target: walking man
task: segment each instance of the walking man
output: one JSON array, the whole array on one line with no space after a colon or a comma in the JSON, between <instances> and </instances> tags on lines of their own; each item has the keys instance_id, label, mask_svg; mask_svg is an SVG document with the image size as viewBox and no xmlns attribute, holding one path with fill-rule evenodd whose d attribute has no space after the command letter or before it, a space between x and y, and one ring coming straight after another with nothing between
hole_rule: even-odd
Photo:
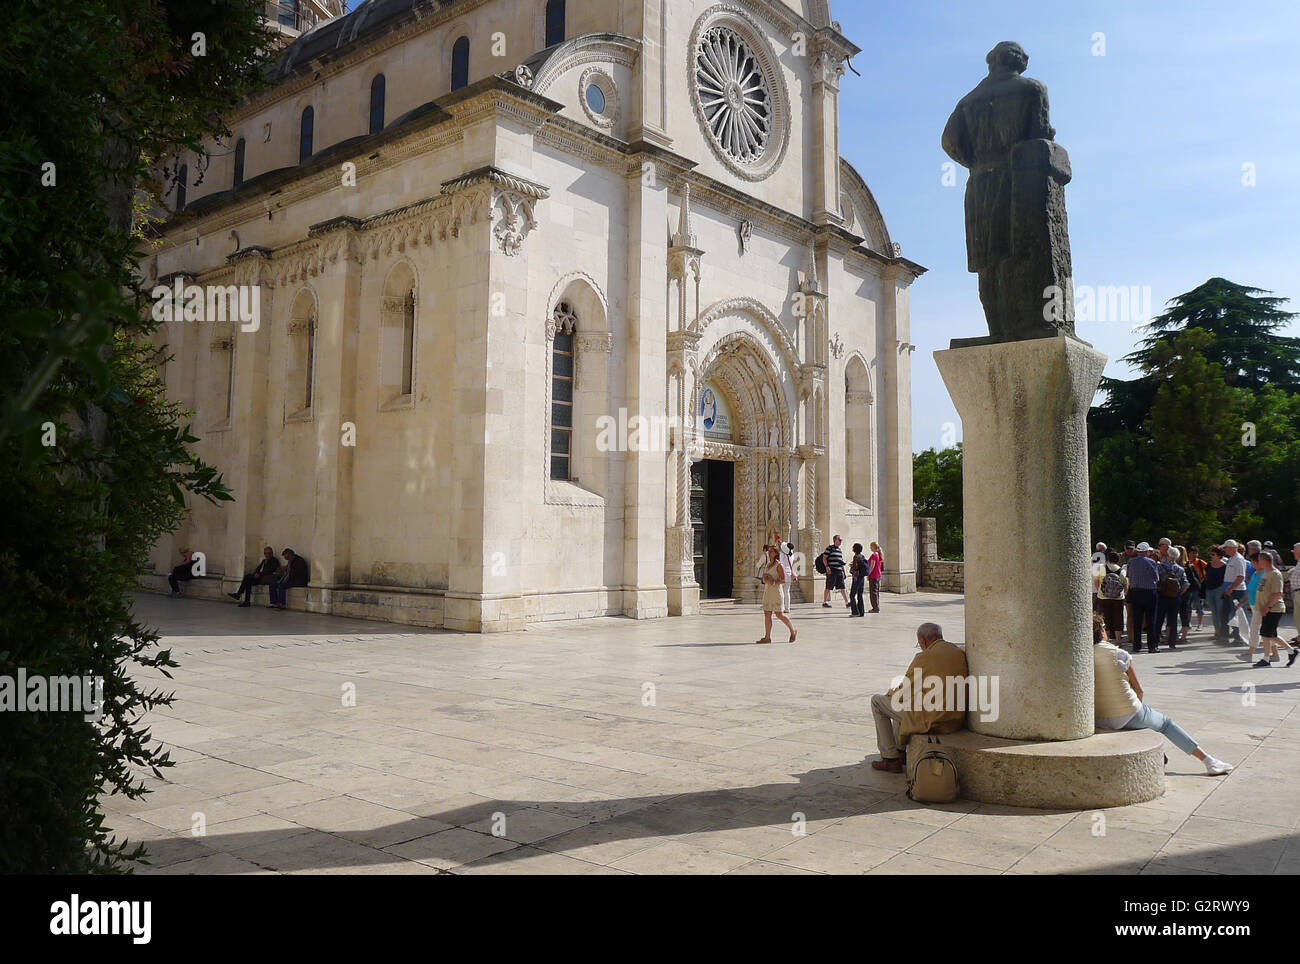
<instances>
[{"instance_id":1,"label":"walking man","mask_svg":"<svg viewBox=\"0 0 1300 964\"><path fill-rule=\"evenodd\" d=\"M1272 662L1279 659L1278 646L1288 650L1288 668L1295 663L1298 650L1284 642L1278 635L1278 625L1285 611L1283 579L1281 573L1280 557L1270 549L1263 549L1257 557L1262 574L1256 593L1256 610L1262 614L1259 633L1264 651L1263 659L1254 664L1255 668L1268 668Z\"/></svg>"},{"instance_id":2,"label":"walking man","mask_svg":"<svg viewBox=\"0 0 1300 964\"><path fill-rule=\"evenodd\" d=\"M824 593L823 608L832 608L829 602L830 594L833 590L839 590L847 608L851 608L848 597L845 581L846 562L841 548L842 538L838 534L833 537L833 543L824 550L823 556L827 579Z\"/></svg>"}]
</instances>

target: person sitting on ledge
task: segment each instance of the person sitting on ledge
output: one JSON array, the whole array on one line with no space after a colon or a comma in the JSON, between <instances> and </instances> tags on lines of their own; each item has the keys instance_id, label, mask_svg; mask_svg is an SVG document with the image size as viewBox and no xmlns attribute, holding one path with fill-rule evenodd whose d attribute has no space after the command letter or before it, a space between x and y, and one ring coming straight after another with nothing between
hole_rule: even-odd
<instances>
[{"instance_id":1,"label":"person sitting on ledge","mask_svg":"<svg viewBox=\"0 0 1300 964\"><path fill-rule=\"evenodd\" d=\"M245 574L238 589L228 594L231 598L239 600L242 594L245 600L239 604L240 608L245 608L251 605L251 589L258 585L268 585L275 580L279 571L272 546L266 546L263 551L264 557L253 571Z\"/></svg>"},{"instance_id":2,"label":"person sitting on ledge","mask_svg":"<svg viewBox=\"0 0 1300 964\"><path fill-rule=\"evenodd\" d=\"M295 554L292 549L286 548L282 553L286 564L280 568L278 581L272 582L268 587L270 595L270 608L285 610L287 601L287 589L297 587L306 587L309 582L309 569L306 559Z\"/></svg>"},{"instance_id":3,"label":"person sitting on ledge","mask_svg":"<svg viewBox=\"0 0 1300 964\"><path fill-rule=\"evenodd\" d=\"M1094 657L1094 693L1095 725L1098 730L1132 730L1146 728L1161 733L1186 753L1194 756L1204 764L1208 775L1215 776L1227 774L1233 769L1232 765L1206 754L1189 734L1171 719L1142 702L1143 691L1135 671L1131 653L1103 640L1104 623L1099 613L1093 617Z\"/></svg>"},{"instance_id":4,"label":"person sitting on ledge","mask_svg":"<svg viewBox=\"0 0 1300 964\"><path fill-rule=\"evenodd\" d=\"M168 577L170 588L169 597L178 598L182 595L180 589L179 582L192 581L195 577L193 570L194 562L194 551L187 547L180 550L184 560L181 564L174 567Z\"/></svg>"},{"instance_id":5,"label":"person sitting on ledge","mask_svg":"<svg viewBox=\"0 0 1300 964\"><path fill-rule=\"evenodd\" d=\"M944 734L958 731L965 726L965 707L925 707L922 695L938 684L940 693L964 692L967 682L967 663L964 651L944 639L941 627L934 622L925 622L916 629L920 650L906 670L902 682L885 693L873 695L871 702L881 760L872 761L872 769L901 773L905 764L905 748L912 735L931 733ZM921 681L919 692L913 684L919 674ZM955 689L948 679L953 677L958 678Z\"/></svg>"}]
</instances>

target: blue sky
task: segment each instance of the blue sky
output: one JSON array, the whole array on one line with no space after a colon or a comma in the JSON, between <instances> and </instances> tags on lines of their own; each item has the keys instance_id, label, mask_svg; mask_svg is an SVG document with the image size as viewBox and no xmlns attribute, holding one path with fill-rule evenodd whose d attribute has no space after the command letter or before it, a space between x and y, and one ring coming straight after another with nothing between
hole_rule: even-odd
<instances>
[{"instance_id":1,"label":"blue sky","mask_svg":"<svg viewBox=\"0 0 1300 964\"><path fill-rule=\"evenodd\" d=\"M888 3L838 0L831 12L861 51L840 86L841 151L866 178L904 255L930 269L912 286L913 448L942 444L946 422L961 426L931 356L955 337L987 334L974 275L966 272L962 202L966 172L958 167L955 186L943 186L941 131L957 100L985 75L985 53L1000 39L1020 41L1031 58L1027 74L1047 83L1057 141L1069 152L1074 176L1066 196L1076 286L1149 286L1152 315L1160 312L1167 300L1215 276L1271 290L1300 312L1300 8L1293 2L1103 2L1071 3L914 0ZM1121 358L1139 338L1130 319L1079 322L1078 335L1109 356L1106 375L1129 377ZM1253 164L1255 186L1243 185L1244 164ZM1105 56L1093 55L1098 33L1104 34ZM1288 333L1300 335L1300 321Z\"/></svg>"}]
</instances>

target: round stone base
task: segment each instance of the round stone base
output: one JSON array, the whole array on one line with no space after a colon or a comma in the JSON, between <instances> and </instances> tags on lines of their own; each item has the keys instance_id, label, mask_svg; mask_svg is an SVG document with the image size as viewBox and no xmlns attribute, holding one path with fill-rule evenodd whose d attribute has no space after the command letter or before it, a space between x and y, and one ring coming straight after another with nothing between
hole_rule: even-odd
<instances>
[{"instance_id":1,"label":"round stone base","mask_svg":"<svg viewBox=\"0 0 1300 964\"><path fill-rule=\"evenodd\" d=\"M1038 809L1086 810L1135 804L1159 798L1165 791L1164 759L1167 743L1160 734L1147 730L1101 732L1080 740L1052 742L1013 741L965 730L938 737L955 759L963 799ZM910 743L907 753L912 760L924 752L926 736L915 736Z\"/></svg>"}]
</instances>

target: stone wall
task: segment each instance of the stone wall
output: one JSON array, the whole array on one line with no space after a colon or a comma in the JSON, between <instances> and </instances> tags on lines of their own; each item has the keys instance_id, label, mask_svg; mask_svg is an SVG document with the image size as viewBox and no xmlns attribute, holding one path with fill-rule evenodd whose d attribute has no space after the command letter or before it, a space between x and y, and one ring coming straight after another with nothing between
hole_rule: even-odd
<instances>
[{"instance_id":1,"label":"stone wall","mask_svg":"<svg viewBox=\"0 0 1300 964\"><path fill-rule=\"evenodd\" d=\"M964 563L939 560L937 556L937 529L936 520L931 517L916 517L914 521L920 525L920 565L921 571L918 575L918 585L922 588L945 592L964 593Z\"/></svg>"},{"instance_id":2,"label":"stone wall","mask_svg":"<svg viewBox=\"0 0 1300 964\"><path fill-rule=\"evenodd\" d=\"M964 562L929 560L923 562L922 587L947 592L964 593Z\"/></svg>"}]
</instances>

